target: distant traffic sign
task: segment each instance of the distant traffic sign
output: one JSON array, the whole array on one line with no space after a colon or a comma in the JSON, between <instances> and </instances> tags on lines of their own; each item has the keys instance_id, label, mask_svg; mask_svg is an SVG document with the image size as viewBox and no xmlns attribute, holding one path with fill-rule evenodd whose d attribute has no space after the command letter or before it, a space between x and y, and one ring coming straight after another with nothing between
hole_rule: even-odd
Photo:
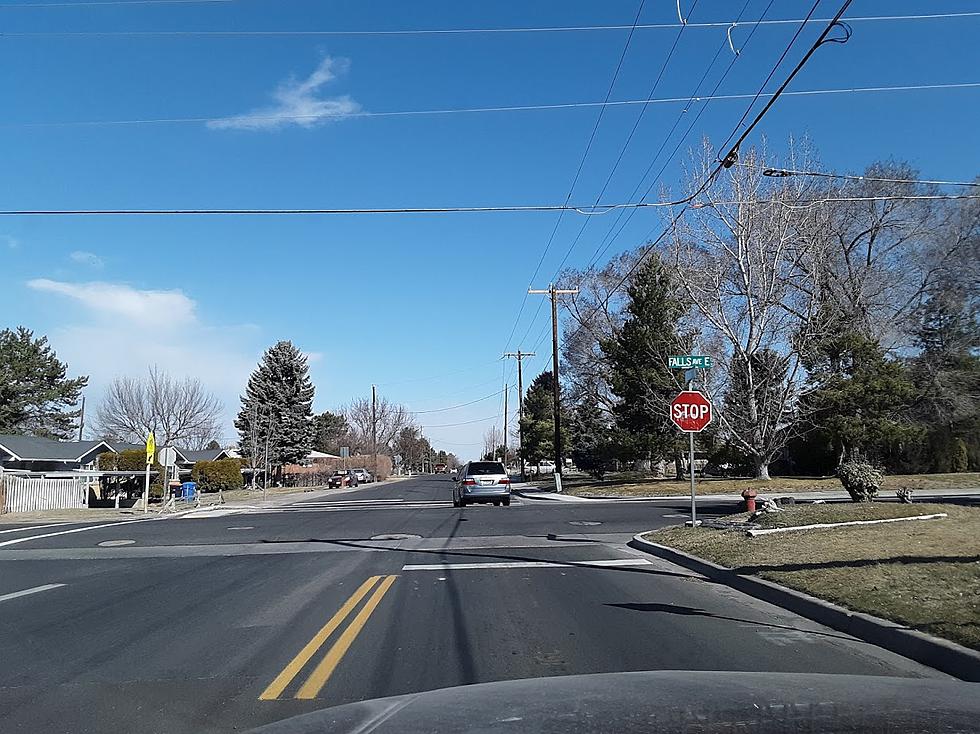
<instances>
[{"instance_id":1,"label":"distant traffic sign","mask_svg":"<svg viewBox=\"0 0 980 734\"><path fill-rule=\"evenodd\" d=\"M165 447L158 452L158 462L165 467L170 467L176 464L177 455L176 450L172 447Z\"/></svg>"},{"instance_id":2,"label":"distant traffic sign","mask_svg":"<svg viewBox=\"0 0 980 734\"><path fill-rule=\"evenodd\" d=\"M670 418L681 431L692 433L703 431L712 420L712 404L705 395L697 391L683 391L670 403Z\"/></svg>"},{"instance_id":3,"label":"distant traffic sign","mask_svg":"<svg viewBox=\"0 0 980 734\"><path fill-rule=\"evenodd\" d=\"M710 369L713 365L713 360L711 356L695 355L678 355L674 356L669 356L669 369L688 369L692 368L705 369Z\"/></svg>"}]
</instances>

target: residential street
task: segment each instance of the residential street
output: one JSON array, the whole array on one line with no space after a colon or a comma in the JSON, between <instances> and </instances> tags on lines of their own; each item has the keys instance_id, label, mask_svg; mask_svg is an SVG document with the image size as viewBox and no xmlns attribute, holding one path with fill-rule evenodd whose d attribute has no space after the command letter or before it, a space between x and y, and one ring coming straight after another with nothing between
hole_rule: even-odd
<instances>
[{"instance_id":1,"label":"residential street","mask_svg":"<svg viewBox=\"0 0 980 734\"><path fill-rule=\"evenodd\" d=\"M939 673L626 548L625 543L635 532L680 522L677 509L661 503L571 503L514 498L512 506L452 508L447 476L423 476L263 511L229 509L207 517L10 529L0 536L0 708L4 732L76 732L232 732L340 703L471 683L581 673L675 669L816 672L941 678Z\"/></svg>"}]
</instances>

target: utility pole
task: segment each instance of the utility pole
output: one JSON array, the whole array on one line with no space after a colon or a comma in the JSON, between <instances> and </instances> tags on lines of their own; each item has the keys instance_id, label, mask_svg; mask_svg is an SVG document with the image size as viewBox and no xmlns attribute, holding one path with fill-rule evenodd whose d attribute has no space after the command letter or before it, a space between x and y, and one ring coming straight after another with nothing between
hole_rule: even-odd
<instances>
[{"instance_id":1,"label":"utility pole","mask_svg":"<svg viewBox=\"0 0 980 734\"><path fill-rule=\"evenodd\" d=\"M374 463L374 473L376 477L378 474L378 461L377 438L377 427L376 406L377 402L376 395L376 386L372 384L372 443Z\"/></svg>"},{"instance_id":2,"label":"utility pole","mask_svg":"<svg viewBox=\"0 0 980 734\"><path fill-rule=\"evenodd\" d=\"M557 289L552 283L547 290L528 289L528 294L549 294L551 299L552 315L553 367L553 401L554 423L554 451L556 488L557 492L562 492L561 476L563 465L561 453L561 427L559 370L557 300L558 295L569 294L575 295L579 292L579 288L569 289Z\"/></svg>"},{"instance_id":3,"label":"utility pole","mask_svg":"<svg viewBox=\"0 0 980 734\"><path fill-rule=\"evenodd\" d=\"M85 398L83 395L81 398L80 417L79 421L78 440L80 443L83 439L84 420L85 412Z\"/></svg>"},{"instance_id":4,"label":"utility pole","mask_svg":"<svg viewBox=\"0 0 980 734\"><path fill-rule=\"evenodd\" d=\"M523 403L524 399L522 375L522 362L523 358L536 356L536 353L523 352L519 350L516 352L508 352L503 355L504 358L516 358L518 367L518 388L519 410L519 439L521 448L520 463L520 469L522 482L525 478L525 460L523 452L524 443L523 438L523 426L522 421L524 416L523 411Z\"/></svg>"},{"instance_id":5,"label":"utility pole","mask_svg":"<svg viewBox=\"0 0 980 734\"><path fill-rule=\"evenodd\" d=\"M503 463L506 472L507 458L507 443L508 421L508 399L509 385L505 383L504 396L503 434Z\"/></svg>"}]
</instances>

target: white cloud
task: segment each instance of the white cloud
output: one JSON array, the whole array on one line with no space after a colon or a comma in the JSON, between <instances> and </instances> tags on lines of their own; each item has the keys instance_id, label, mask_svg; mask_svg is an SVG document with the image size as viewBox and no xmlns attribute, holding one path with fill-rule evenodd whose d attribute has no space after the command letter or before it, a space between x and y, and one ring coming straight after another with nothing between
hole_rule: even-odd
<instances>
[{"instance_id":1,"label":"white cloud","mask_svg":"<svg viewBox=\"0 0 980 734\"><path fill-rule=\"evenodd\" d=\"M99 256L94 253L86 251L74 251L69 254L69 259L76 263L94 268L101 269L105 263L103 261Z\"/></svg>"},{"instance_id":2,"label":"white cloud","mask_svg":"<svg viewBox=\"0 0 980 734\"><path fill-rule=\"evenodd\" d=\"M291 124L306 128L310 128L327 121L341 119L357 112L361 109L360 105L348 96L321 98L317 95L323 86L345 71L348 65L346 60L326 56L310 76L303 80L291 78L280 84L272 95L276 104L256 109L247 113L208 122L208 126L214 129L268 130L283 128Z\"/></svg>"},{"instance_id":3,"label":"white cloud","mask_svg":"<svg viewBox=\"0 0 980 734\"><path fill-rule=\"evenodd\" d=\"M180 291L137 290L128 285L102 282L72 283L47 279L33 279L26 284L34 290L62 295L77 302L94 313L110 317L110 323L122 322L144 328L162 329L183 327L196 322L195 303Z\"/></svg>"},{"instance_id":4,"label":"white cloud","mask_svg":"<svg viewBox=\"0 0 980 734\"><path fill-rule=\"evenodd\" d=\"M8 248L11 249L17 249L20 243L17 239L9 235L0 235L0 237L5 241Z\"/></svg>"},{"instance_id":5,"label":"white cloud","mask_svg":"<svg viewBox=\"0 0 980 734\"><path fill-rule=\"evenodd\" d=\"M91 378L85 393L94 409L98 404L105 388L114 377L145 375L149 367L156 366L176 377L190 376L200 379L203 385L220 399L224 405L223 440L236 439L232 421L239 408L239 397L261 354L260 333L254 328L208 324L201 318L199 304L181 291L140 290L126 284L101 282L70 283L46 279L36 279L26 283L32 290L66 299L71 308L64 308L60 322L48 331L60 359L68 362L71 375L87 375Z\"/></svg>"}]
</instances>

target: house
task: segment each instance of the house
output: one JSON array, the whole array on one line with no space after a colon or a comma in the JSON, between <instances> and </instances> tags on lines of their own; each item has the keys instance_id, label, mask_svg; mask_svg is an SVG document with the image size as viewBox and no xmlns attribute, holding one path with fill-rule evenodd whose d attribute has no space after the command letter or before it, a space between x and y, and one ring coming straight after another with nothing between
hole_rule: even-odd
<instances>
[{"instance_id":1,"label":"house","mask_svg":"<svg viewBox=\"0 0 980 734\"><path fill-rule=\"evenodd\" d=\"M24 435L0 434L0 468L7 470L15 470L36 473L94 469L96 460L100 453L115 450L107 442L99 440L79 441L63 441Z\"/></svg>"},{"instance_id":2,"label":"house","mask_svg":"<svg viewBox=\"0 0 980 734\"><path fill-rule=\"evenodd\" d=\"M104 452L120 452L130 450L144 451L145 446L141 444L131 444L114 440L62 441L31 436L0 434L0 469L36 473L95 470L97 456ZM199 461L211 461L229 457L229 452L224 449L189 450L176 448L178 470L188 470Z\"/></svg>"}]
</instances>

